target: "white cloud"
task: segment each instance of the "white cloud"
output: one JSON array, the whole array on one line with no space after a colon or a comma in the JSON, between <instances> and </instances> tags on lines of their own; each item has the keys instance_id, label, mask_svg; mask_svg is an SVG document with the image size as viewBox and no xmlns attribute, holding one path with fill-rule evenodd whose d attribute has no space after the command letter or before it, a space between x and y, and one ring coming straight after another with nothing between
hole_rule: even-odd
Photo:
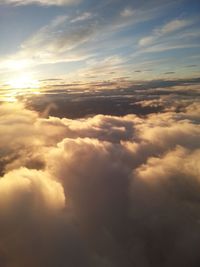
<instances>
[{"instance_id":1,"label":"white cloud","mask_svg":"<svg viewBox=\"0 0 200 267\"><path fill-rule=\"evenodd\" d=\"M179 30L190 25L192 22L188 20L178 19L174 20L173 20L166 24L162 27L160 29L156 29L155 32L156 34L160 34L163 35L171 33Z\"/></svg>"},{"instance_id":2,"label":"white cloud","mask_svg":"<svg viewBox=\"0 0 200 267\"><path fill-rule=\"evenodd\" d=\"M156 28L153 30L152 35L147 36L140 39L139 41L139 45L142 46L148 46L159 41L161 39L168 35L172 34L182 29L191 25L192 23L192 21L188 20L175 19L162 26L163 27Z\"/></svg>"},{"instance_id":3,"label":"white cloud","mask_svg":"<svg viewBox=\"0 0 200 267\"><path fill-rule=\"evenodd\" d=\"M2 68L9 68L9 62L27 62L29 66L32 66L40 64L48 64L62 62L79 61L87 58L91 55L80 50L80 46L89 41L92 36L96 34L96 30L99 26L95 23L88 23L82 24L81 21L87 18L85 16L76 20L80 22L78 25L74 23L73 26L69 27L68 28L70 20L67 16L59 16L52 21L49 25L45 26L38 31L31 37L21 44L21 49L17 53L6 58L2 62Z\"/></svg>"},{"instance_id":4,"label":"white cloud","mask_svg":"<svg viewBox=\"0 0 200 267\"><path fill-rule=\"evenodd\" d=\"M92 16L93 15L89 12L86 12L77 17L71 20L71 23L74 23L79 21L83 21L91 18Z\"/></svg>"},{"instance_id":5,"label":"white cloud","mask_svg":"<svg viewBox=\"0 0 200 267\"><path fill-rule=\"evenodd\" d=\"M128 5L126 8L122 8L122 5L116 5L115 12L111 14L104 11L112 4L106 2L104 8L97 7L94 11L76 12L57 17L47 25L37 31L27 39L23 41L18 51L14 54L6 56L1 59L1 69L8 71L12 70L12 66L18 64L13 64L10 69L9 62L27 62L27 67L31 68L43 64L51 64L63 62L80 61L103 54L105 55L105 51L113 51L116 46L116 48L128 45L129 40L122 41L122 40L114 42L111 40L111 36L126 27L132 25L152 19L156 14L153 8L150 12L146 5L139 6L136 10L131 6ZM35 3L51 4L55 3L56 4L68 3L69 1L64 2L54 1L35 1ZM16 1L20 4L27 4L34 1ZM113 14L118 14L117 17Z\"/></svg>"},{"instance_id":6,"label":"white cloud","mask_svg":"<svg viewBox=\"0 0 200 267\"><path fill-rule=\"evenodd\" d=\"M44 262L48 266L56 266L59 261L64 266L102 266L106 261L111 266L147 266L158 261L160 253L166 267L176 266L191 265L197 258L200 241L199 218L200 170L199 109L197 104L185 105L185 109L178 114L172 111L141 117L133 115L118 117L100 115L76 120L53 118L40 118L36 112L28 110L20 103L0 105L0 152L0 160L2 175L0 182L0 259L12 266L41 266ZM156 243L156 250L151 251Z\"/></svg>"}]
</instances>

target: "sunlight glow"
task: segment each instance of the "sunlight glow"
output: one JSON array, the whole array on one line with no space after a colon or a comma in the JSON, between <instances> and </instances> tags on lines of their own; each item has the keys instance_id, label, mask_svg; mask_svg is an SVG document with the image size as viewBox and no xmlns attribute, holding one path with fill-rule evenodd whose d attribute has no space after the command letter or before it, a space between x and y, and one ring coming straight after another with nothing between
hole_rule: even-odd
<instances>
[{"instance_id":1,"label":"sunlight glow","mask_svg":"<svg viewBox=\"0 0 200 267\"><path fill-rule=\"evenodd\" d=\"M4 98L3 101L6 102L12 103L17 102L17 98L13 96L8 96Z\"/></svg>"},{"instance_id":2,"label":"sunlight glow","mask_svg":"<svg viewBox=\"0 0 200 267\"><path fill-rule=\"evenodd\" d=\"M22 73L21 71L20 75L13 77L7 79L7 82L5 82L6 88L6 94L4 94L3 101L8 102L16 102L19 96L24 95L36 95L40 94L40 84L38 80L36 79L32 73Z\"/></svg>"},{"instance_id":3,"label":"sunlight glow","mask_svg":"<svg viewBox=\"0 0 200 267\"><path fill-rule=\"evenodd\" d=\"M39 81L35 79L30 75L26 74L24 74L22 75L17 77L9 80L7 83L8 84L10 88L15 89L24 89L28 88L26 89L35 88L39 88Z\"/></svg>"},{"instance_id":4,"label":"sunlight glow","mask_svg":"<svg viewBox=\"0 0 200 267\"><path fill-rule=\"evenodd\" d=\"M16 70L21 70L27 68L29 64L29 61L24 59L22 60L8 60L6 64L9 69Z\"/></svg>"}]
</instances>

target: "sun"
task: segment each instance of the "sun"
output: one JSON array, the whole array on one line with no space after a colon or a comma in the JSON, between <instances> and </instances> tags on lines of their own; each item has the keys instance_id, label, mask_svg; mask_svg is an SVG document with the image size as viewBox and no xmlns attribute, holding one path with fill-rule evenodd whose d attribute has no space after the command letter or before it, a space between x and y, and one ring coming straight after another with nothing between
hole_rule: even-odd
<instances>
[{"instance_id":1,"label":"sun","mask_svg":"<svg viewBox=\"0 0 200 267\"><path fill-rule=\"evenodd\" d=\"M19 76L14 78L10 79L8 82L9 87L13 89L30 89L39 88L39 81L35 79L30 75L26 74L23 74Z\"/></svg>"},{"instance_id":2,"label":"sun","mask_svg":"<svg viewBox=\"0 0 200 267\"><path fill-rule=\"evenodd\" d=\"M5 82L7 90L7 92L4 97L4 100L7 102L17 102L17 100L19 96L28 95L36 95L40 94L40 82L36 79L32 73L27 73L23 72L25 73L20 73L20 75L15 76L11 78L8 78L6 82Z\"/></svg>"}]
</instances>

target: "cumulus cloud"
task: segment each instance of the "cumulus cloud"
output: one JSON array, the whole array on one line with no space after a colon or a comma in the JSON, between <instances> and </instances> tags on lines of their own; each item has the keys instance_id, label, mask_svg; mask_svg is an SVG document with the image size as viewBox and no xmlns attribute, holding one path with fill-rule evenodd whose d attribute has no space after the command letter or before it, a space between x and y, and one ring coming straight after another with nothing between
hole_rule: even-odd
<instances>
[{"instance_id":1,"label":"cumulus cloud","mask_svg":"<svg viewBox=\"0 0 200 267\"><path fill-rule=\"evenodd\" d=\"M27 201L27 209L33 209L33 211L43 210L45 206L44 210L59 209L63 208L65 204L65 198L62 186L58 183L50 178L49 175L42 171L32 170L24 168L21 168L11 171L3 177L0 181L0 190L1 194L0 201L2 215L4 211L9 212L11 216L16 210L8 210L18 207L20 213L21 206L24 210L24 205ZM29 208L29 204L31 205Z\"/></svg>"},{"instance_id":2,"label":"cumulus cloud","mask_svg":"<svg viewBox=\"0 0 200 267\"><path fill-rule=\"evenodd\" d=\"M199 108L198 104L187 102L179 113L169 109L162 113L139 117L135 115L127 115L123 117L100 115L74 120L54 117L42 118L34 111L29 110L19 103L0 105L1 161L0 196L0 264L4 267L46 266L51 267L58 266L110 266L138 266L142 267L169 266L194 266L199 260L198 248L200 244L199 215L200 171L199 167L200 145Z\"/></svg>"}]
</instances>

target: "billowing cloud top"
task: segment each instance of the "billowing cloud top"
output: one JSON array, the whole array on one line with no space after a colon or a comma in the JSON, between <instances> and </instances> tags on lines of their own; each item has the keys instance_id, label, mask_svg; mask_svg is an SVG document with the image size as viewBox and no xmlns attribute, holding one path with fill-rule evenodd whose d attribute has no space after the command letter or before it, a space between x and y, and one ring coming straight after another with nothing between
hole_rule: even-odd
<instances>
[{"instance_id":1,"label":"billowing cloud top","mask_svg":"<svg viewBox=\"0 0 200 267\"><path fill-rule=\"evenodd\" d=\"M199 65L200 38L199 25L199 1L151 0L147 1L115 0L89 0L85 1L73 0L2 0L0 4L0 159L0 267L180 267L199 267L200 227L200 138Z\"/></svg>"},{"instance_id":2,"label":"billowing cloud top","mask_svg":"<svg viewBox=\"0 0 200 267\"><path fill-rule=\"evenodd\" d=\"M18 102L11 104L5 103L0 105L0 149L1 153L0 206L0 262L3 267L47 266L52 267L59 266L110 266L121 267L138 266L148 267L163 266L170 267L181 266L192 267L199 261L200 232L199 228L200 212L199 206L200 182L200 125L199 100L189 99L177 102L174 96L173 107L167 106L171 99L161 98L156 101L151 99L143 100L143 106L162 104L167 108L161 113L144 116L128 115L122 117L99 115L74 120L63 117L62 119L56 117L42 118L34 111L30 111ZM178 104L180 109L177 114Z\"/></svg>"}]
</instances>

